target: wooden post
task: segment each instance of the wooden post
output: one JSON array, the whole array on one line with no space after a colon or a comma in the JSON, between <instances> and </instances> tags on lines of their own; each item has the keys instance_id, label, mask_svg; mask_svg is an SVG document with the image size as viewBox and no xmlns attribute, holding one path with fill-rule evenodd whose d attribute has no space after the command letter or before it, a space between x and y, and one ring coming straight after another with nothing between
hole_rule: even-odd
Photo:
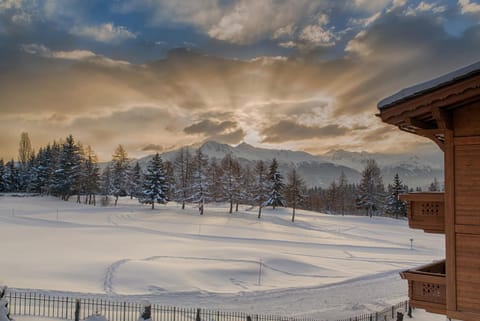
<instances>
[{"instance_id":1,"label":"wooden post","mask_svg":"<svg viewBox=\"0 0 480 321\"><path fill-rule=\"evenodd\" d=\"M200 315L201 311L201 310L202 309L198 308L196 313L196 317L195 321L201 321Z\"/></svg>"},{"instance_id":2,"label":"wooden post","mask_svg":"<svg viewBox=\"0 0 480 321\"><path fill-rule=\"evenodd\" d=\"M80 300L78 299L76 300L75 309L75 321L79 321L80 319Z\"/></svg>"}]
</instances>

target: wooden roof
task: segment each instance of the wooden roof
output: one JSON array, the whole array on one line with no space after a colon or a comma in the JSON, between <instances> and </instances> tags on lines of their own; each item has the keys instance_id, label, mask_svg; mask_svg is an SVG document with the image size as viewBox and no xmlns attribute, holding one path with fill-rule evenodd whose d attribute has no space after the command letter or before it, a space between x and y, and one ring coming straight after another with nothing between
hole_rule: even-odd
<instances>
[{"instance_id":1,"label":"wooden roof","mask_svg":"<svg viewBox=\"0 0 480 321\"><path fill-rule=\"evenodd\" d=\"M451 129L451 117L448 115L450 110L476 101L480 101L480 61L478 63L471 65L427 82L416 85L403 90L394 95L380 101L378 105L379 112L378 116L385 122L396 126L400 129L411 133L427 137L433 140L443 149L444 134L443 130L447 129Z\"/></svg>"}]
</instances>

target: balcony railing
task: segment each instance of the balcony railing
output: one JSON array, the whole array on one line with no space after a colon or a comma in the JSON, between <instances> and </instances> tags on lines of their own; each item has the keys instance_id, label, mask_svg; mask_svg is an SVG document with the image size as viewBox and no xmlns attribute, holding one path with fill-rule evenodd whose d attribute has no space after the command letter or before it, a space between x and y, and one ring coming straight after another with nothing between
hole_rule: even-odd
<instances>
[{"instance_id":1,"label":"balcony railing","mask_svg":"<svg viewBox=\"0 0 480 321\"><path fill-rule=\"evenodd\" d=\"M446 314L446 289L445 266L445 260L443 260L414 269L405 271L400 274L402 278L408 280L409 296L411 306L423 309L433 313Z\"/></svg>"},{"instance_id":2,"label":"balcony railing","mask_svg":"<svg viewBox=\"0 0 480 321\"><path fill-rule=\"evenodd\" d=\"M422 229L426 232L431 233L445 233L445 216L444 193L436 192L431 192L425 193L412 193L400 195L400 199L408 202L408 214L409 226L414 229Z\"/></svg>"}]
</instances>

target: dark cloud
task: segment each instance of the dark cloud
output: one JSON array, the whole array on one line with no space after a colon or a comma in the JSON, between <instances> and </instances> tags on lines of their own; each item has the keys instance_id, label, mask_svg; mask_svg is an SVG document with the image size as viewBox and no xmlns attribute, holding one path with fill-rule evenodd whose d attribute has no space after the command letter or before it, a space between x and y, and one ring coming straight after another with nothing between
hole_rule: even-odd
<instances>
[{"instance_id":1,"label":"dark cloud","mask_svg":"<svg viewBox=\"0 0 480 321\"><path fill-rule=\"evenodd\" d=\"M290 141L302 140L316 138L338 136L346 134L349 130L348 128L335 124L329 125L322 127L299 124L289 120L285 120L262 130L261 134L263 138L262 142L269 143L280 143Z\"/></svg>"},{"instance_id":2,"label":"dark cloud","mask_svg":"<svg viewBox=\"0 0 480 321\"><path fill-rule=\"evenodd\" d=\"M224 132L227 130L236 128L238 125L238 123L234 121L223 121L221 122L207 119L193 124L185 128L184 127L184 132L188 134L195 134L216 135Z\"/></svg>"},{"instance_id":3,"label":"dark cloud","mask_svg":"<svg viewBox=\"0 0 480 321\"><path fill-rule=\"evenodd\" d=\"M154 144L149 144L145 146L140 150L144 151L148 151L161 152L165 149L164 148L162 145Z\"/></svg>"},{"instance_id":4,"label":"dark cloud","mask_svg":"<svg viewBox=\"0 0 480 321\"><path fill-rule=\"evenodd\" d=\"M221 143L229 144L234 145L239 143L243 141L246 135L246 133L242 128L238 128L237 130L230 132L212 136L207 139L206 140L206 141L211 140Z\"/></svg>"}]
</instances>

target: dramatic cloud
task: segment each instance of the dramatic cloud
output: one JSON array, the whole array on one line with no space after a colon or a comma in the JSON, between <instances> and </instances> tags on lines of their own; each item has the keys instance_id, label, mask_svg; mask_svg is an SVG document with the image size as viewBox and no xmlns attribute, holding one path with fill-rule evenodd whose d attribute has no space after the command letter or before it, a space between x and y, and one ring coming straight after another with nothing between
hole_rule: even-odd
<instances>
[{"instance_id":1,"label":"dramatic cloud","mask_svg":"<svg viewBox=\"0 0 480 321\"><path fill-rule=\"evenodd\" d=\"M104 23L104 24L93 26L76 26L71 29L70 32L75 35L92 39L100 42L109 43L117 43L129 39L134 39L138 36L136 34L130 31L126 27L120 26L116 26L112 23Z\"/></svg>"},{"instance_id":2,"label":"dramatic cloud","mask_svg":"<svg viewBox=\"0 0 480 321\"><path fill-rule=\"evenodd\" d=\"M470 0L458 0L461 10L462 13L480 13L480 4L478 3L473 2Z\"/></svg>"},{"instance_id":3,"label":"dramatic cloud","mask_svg":"<svg viewBox=\"0 0 480 321\"><path fill-rule=\"evenodd\" d=\"M190 134L203 133L209 135L215 135L223 132L229 129L235 128L239 125L233 121L228 121L218 122L210 120L204 120L197 123L191 125L183 129L185 133Z\"/></svg>"},{"instance_id":4,"label":"dramatic cloud","mask_svg":"<svg viewBox=\"0 0 480 321\"><path fill-rule=\"evenodd\" d=\"M294 148L319 153L341 146L356 151L393 151L410 148L426 141L397 131L381 123L374 115L379 100L403 88L476 61L480 50L480 26L476 15L480 12L476 2L467 0L453 1L356 0L347 3L331 0L267 1L239 0L170 1L135 0L110 3L93 0L87 5L85 1L30 1L0 1L0 136L2 140L2 158L16 156L21 131L29 132L36 147L71 133L85 144L91 144L102 160L109 159L115 146L122 143L134 157L174 145L178 146L212 140L235 144L244 140L251 144L275 148Z\"/></svg>"},{"instance_id":5,"label":"dramatic cloud","mask_svg":"<svg viewBox=\"0 0 480 321\"><path fill-rule=\"evenodd\" d=\"M288 120L284 120L274 125L264 129L260 134L264 137L262 142L271 143L280 143L290 141L302 140L314 138L321 138L327 136L340 136L346 134L349 130L348 128L335 124L322 127L302 125Z\"/></svg>"}]
</instances>

